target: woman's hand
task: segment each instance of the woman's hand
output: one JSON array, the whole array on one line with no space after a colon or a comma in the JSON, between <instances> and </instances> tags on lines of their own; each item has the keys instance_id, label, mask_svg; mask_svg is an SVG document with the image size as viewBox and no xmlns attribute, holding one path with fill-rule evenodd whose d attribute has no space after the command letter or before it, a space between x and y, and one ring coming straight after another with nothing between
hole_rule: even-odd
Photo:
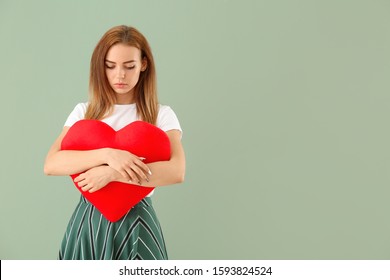
<instances>
[{"instance_id":1,"label":"woman's hand","mask_svg":"<svg viewBox=\"0 0 390 280\"><path fill-rule=\"evenodd\" d=\"M148 175L152 175L151 171L145 163L143 163L144 158L139 157L126 151L122 150L107 148L107 158L106 163L107 161L108 166L119 172L121 176L130 182L136 183L140 183L144 180L149 181Z\"/></svg>"},{"instance_id":2,"label":"woman's hand","mask_svg":"<svg viewBox=\"0 0 390 280\"><path fill-rule=\"evenodd\" d=\"M92 168L76 177L73 181L84 191L88 191L92 193L99 190L104 187L109 183L115 180L115 173L118 173L110 167L106 165L96 167Z\"/></svg>"}]
</instances>

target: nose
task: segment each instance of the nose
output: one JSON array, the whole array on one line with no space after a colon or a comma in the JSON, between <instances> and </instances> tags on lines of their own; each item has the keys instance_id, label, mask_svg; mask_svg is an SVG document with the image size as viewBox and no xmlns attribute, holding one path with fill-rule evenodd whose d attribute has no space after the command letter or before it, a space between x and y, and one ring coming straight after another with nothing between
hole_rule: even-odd
<instances>
[{"instance_id":1,"label":"nose","mask_svg":"<svg viewBox=\"0 0 390 280\"><path fill-rule=\"evenodd\" d=\"M125 70L123 68L119 67L118 66L118 70L117 74L118 78L124 78L125 76Z\"/></svg>"}]
</instances>

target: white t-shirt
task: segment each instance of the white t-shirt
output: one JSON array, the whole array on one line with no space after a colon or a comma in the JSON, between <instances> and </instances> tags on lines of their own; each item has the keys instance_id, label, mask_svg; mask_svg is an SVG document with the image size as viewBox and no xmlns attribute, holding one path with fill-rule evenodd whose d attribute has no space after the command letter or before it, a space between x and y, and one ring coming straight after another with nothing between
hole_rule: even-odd
<instances>
[{"instance_id":1,"label":"white t-shirt","mask_svg":"<svg viewBox=\"0 0 390 280\"><path fill-rule=\"evenodd\" d=\"M125 126L130 123L139 120L137 113L136 104L134 103L132 104L122 104L124 105L115 104L113 112L110 116L101 120L111 126L114 130L118 131ZM174 130L172 129L178 130L182 132L180 124L176 115L172 109L168 106L159 104L159 109L156 126L165 131ZM85 114L87 109L88 103L78 103L70 114L65 123L64 126L72 126L76 122L80 120L84 119Z\"/></svg>"},{"instance_id":2,"label":"white t-shirt","mask_svg":"<svg viewBox=\"0 0 390 280\"><path fill-rule=\"evenodd\" d=\"M110 116L101 120L110 126L116 131L120 130L122 128L128 124L135 121L139 120L137 114L136 103L132 104L127 104L121 105L115 103L113 112ZM165 132L171 130L178 130L182 133L181 127L177 117L173 110L168 106L159 104L159 109L156 126ZM88 103L78 103L68 117L64 125L70 127L75 123L80 120L84 119L85 114L87 109ZM153 191L147 196L150 196L155 192Z\"/></svg>"}]
</instances>

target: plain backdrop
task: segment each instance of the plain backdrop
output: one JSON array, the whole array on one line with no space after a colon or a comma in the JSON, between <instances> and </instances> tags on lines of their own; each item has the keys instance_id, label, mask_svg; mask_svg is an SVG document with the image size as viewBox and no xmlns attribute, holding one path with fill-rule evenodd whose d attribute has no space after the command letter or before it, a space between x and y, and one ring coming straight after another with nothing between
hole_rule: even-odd
<instances>
[{"instance_id":1,"label":"plain backdrop","mask_svg":"<svg viewBox=\"0 0 390 280\"><path fill-rule=\"evenodd\" d=\"M98 40L111 27L122 24L135 26L149 39L155 58L160 102L171 106L178 116L184 131L183 139L187 160L186 180L183 184L159 188L152 198L163 228L170 259L390 259L389 187L390 149L389 111L390 103L390 2L385 0L239 0L88 1L0 0L0 91L1 95L0 232L0 259L55 259L68 221L80 197L69 177L48 177L43 174L44 159L50 146L60 132L67 117L77 103L87 101L90 56Z\"/></svg>"}]
</instances>

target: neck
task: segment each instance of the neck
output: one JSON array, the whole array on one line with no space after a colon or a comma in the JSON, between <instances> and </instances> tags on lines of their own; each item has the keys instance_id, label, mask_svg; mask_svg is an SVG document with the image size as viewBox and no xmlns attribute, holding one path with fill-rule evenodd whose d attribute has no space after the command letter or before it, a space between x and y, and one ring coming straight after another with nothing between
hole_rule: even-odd
<instances>
[{"instance_id":1,"label":"neck","mask_svg":"<svg viewBox=\"0 0 390 280\"><path fill-rule=\"evenodd\" d=\"M116 99L116 104L122 105L126 104L130 104L135 103L134 97L132 92L130 92L126 94L117 94Z\"/></svg>"}]
</instances>

